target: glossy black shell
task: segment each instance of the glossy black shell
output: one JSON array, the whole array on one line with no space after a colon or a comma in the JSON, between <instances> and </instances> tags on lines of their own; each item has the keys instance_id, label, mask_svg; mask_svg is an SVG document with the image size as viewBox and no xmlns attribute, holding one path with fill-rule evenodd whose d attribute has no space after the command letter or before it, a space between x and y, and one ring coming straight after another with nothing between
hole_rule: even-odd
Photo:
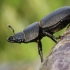
<instances>
[{"instance_id":1,"label":"glossy black shell","mask_svg":"<svg viewBox=\"0 0 70 70\"><path fill-rule=\"evenodd\" d=\"M70 6L64 6L66 7L62 7L54 11L48 15L45 16L40 22L41 27L44 28L49 28L55 25L61 20L69 15L70 15Z\"/></svg>"},{"instance_id":2,"label":"glossy black shell","mask_svg":"<svg viewBox=\"0 0 70 70\"><path fill-rule=\"evenodd\" d=\"M39 33L39 26L38 22L35 22L31 24L25 28L23 32L24 32L25 36L25 42L35 41L33 40L36 39L38 37Z\"/></svg>"}]
</instances>

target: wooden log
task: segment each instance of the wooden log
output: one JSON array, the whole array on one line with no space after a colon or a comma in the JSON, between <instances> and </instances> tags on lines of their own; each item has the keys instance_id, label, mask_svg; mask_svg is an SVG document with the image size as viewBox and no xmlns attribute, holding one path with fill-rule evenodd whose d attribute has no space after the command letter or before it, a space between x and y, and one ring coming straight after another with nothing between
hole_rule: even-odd
<instances>
[{"instance_id":1,"label":"wooden log","mask_svg":"<svg viewBox=\"0 0 70 70\"><path fill-rule=\"evenodd\" d=\"M68 27L66 31L62 36L59 41L52 49L50 54L48 55L50 56L47 56L46 60L43 62L39 70L70 70L70 27Z\"/></svg>"}]
</instances>

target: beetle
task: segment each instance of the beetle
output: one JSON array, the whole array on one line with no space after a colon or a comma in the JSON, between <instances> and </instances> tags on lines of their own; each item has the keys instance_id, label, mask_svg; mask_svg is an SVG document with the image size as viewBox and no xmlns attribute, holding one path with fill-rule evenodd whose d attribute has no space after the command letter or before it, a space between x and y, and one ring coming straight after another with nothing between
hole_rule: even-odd
<instances>
[{"instance_id":1,"label":"beetle","mask_svg":"<svg viewBox=\"0 0 70 70\"><path fill-rule=\"evenodd\" d=\"M9 37L8 39L7 37L7 41L13 43L25 43L34 42L38 43L38 52L40 56L41 60L41 62L43 62L43 58L42 47L41 39L46 36L47 36L52 39L56 44L57 42L57 36L56 38L53 34L59 31L67 26L70 22L70 6L66 6L59 8L56 10L55 10L49 14L44 17L44 18L39 21L41 22L35 22L26 27L24 30L15 34L14 30L9 24L9 26L13 31L14 35Z\"/></svg>"}]
</instances>

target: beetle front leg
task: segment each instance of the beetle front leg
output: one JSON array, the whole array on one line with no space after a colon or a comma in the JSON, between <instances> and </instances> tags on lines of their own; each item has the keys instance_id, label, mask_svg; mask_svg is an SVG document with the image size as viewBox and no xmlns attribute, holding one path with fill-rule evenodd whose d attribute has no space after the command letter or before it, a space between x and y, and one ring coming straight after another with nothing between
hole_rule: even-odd
<instances>
[{"instance_id":1,"label":"beetle front leg","mask_svg":"<svg viewBox=\"0 0 70 70\"><path fill-rule=\"evenodd\" d=\"M56 44L57 42L56 37L51 34L47 32L42 31L44 32L43 33L44 35L50 37Z\"/></svg>"},{"instance_id":2,"label":"beetle front leg","mask_svg":"<svg viewBox=\"0 0 70 70\"><path fill-rule=\"evenodd\" d=\"M37 41L38 45L38 52L40 56L41 60L42 63L43 61L43 57L42 48L42 44L40 40Z\"/></svg>"}]
</instances>

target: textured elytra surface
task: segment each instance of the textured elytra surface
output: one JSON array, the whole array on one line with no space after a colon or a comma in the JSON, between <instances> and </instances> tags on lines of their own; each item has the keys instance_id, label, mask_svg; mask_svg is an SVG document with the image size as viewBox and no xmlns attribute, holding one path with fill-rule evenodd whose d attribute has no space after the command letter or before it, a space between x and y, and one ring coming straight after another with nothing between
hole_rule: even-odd
<instances>
[{"instance_id":1,"label":"textured elytra surface","mask_svg":"<svg viewBox=\"0 0 70 70\"><path fill-rule=\"evenodd\" d=\"M61 39L55 46L52 50L50 54L43 63L41 67L40 66L40 70L70 70L70 27L66 32Z\"/></svg>"},{"instance_id":2,"label":"textured elytra surface","mask_svg":"<svg viewBox=\"0 0 70 70\"><path fill-rule=\"evenodd\" d=\"M66 7L62 7L54 11L48 15L45 16L40 22L40 24L42 28L46 28L50 27L54 25L67 16L70 15L70 6L64 6Z\"/></svg>"},{"instance_id":3,"label":"textured elytra surface","mask_svg":"<svg viewBox=\"0 0 70 70\"><path fill-rule=\"evenodd\" d=\"M39 27L38 22L35 22L25 28L25 30L23 31L25 35L25 42L28 42L36 38L37 36L38 38L39 31Z\"/></svg>"}]
</instances>

